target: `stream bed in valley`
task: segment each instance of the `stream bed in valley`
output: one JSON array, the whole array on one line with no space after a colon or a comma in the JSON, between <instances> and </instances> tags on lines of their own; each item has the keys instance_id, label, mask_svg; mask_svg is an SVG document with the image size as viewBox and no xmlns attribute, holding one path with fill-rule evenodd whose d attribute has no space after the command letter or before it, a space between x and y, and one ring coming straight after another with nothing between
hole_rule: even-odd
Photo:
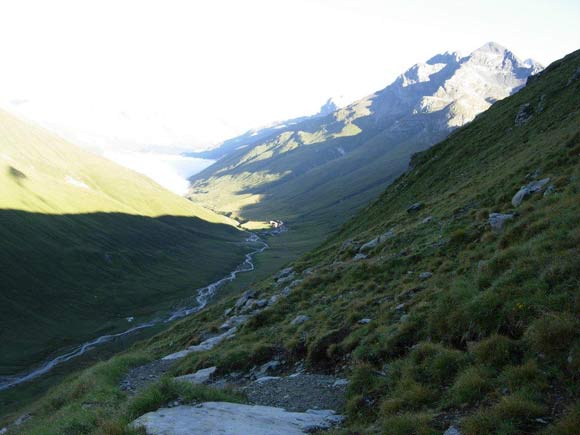
<instances>
[{"instance_id":1,"label":"stream bed in valley","mask_svg":"<svg viewBox=\"0 0 580 435\"><path fill-rule=\"evenodd\" d=\"M126 330L117 333L100 336L62 352L46 361L32 370L12 376L0 377L0 391L6 390L37 378L50 372L58 366L83 356L93 349L118 342L111 347L118 348L121 341L121 348L126 346L125 338L143 338L143 334L152 330L158 332L164 325L198 312L206 306L219 289L235 280L238 274L250 272L255 269L254 256L265 251L269 246L263 238L254 233L250 233L245 242L257 247L245 255L244 261L224 277L204 287L196 289L192 297L184 301L168 314L136 325ZM285 231L285 227L264 232L264 236L275 235ZM136 339L130 339L127 341L133 343Z\"/></svg>"}]
</instances>

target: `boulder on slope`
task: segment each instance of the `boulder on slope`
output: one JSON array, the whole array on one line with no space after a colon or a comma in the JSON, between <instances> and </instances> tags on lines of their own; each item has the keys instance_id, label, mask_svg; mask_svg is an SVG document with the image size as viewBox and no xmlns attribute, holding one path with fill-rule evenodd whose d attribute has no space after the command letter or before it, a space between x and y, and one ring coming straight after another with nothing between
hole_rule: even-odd
<instances>
[{"instance_id":1,"label":"boulder on slope","mask_svg":"<svg viewBox=\"0 0 580 435\"><path fill-rule=\"evenodd\" d=\"M199 405L187 406L183 405L171 408L164 408L145 414L131 423L131 427L144 427L149 435L205 435L212 434L245 435L270 435L274 434L285 435L296 435L311 432L317 429L327 429L341 422L343 418L330 410L310 410L306 412L289 412L281 408L266 406L237 404L224 402L207 402Z\"/></svg>"}]
</instances>

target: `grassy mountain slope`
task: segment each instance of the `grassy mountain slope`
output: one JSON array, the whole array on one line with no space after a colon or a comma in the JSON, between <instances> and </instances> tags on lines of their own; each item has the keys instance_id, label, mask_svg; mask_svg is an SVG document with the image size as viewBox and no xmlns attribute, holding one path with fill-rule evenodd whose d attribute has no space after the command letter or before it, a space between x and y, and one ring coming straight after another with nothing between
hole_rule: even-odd
<instances>
[{"instance_id":1,"label":"grassy mountain slope","mask_svg":"<svg viewBox=\"0 0 580 435\"><path fill-rule=\"evenodd\" d=\"M240 137L246 146L228 154L213 165L193 177L190 198L215 210L251 220L281 219L290 223L295 233L308 232L312 244L316 244L383 191L385 187L406 169L410 156L441 140L454 128L470 121L478 113L489 107L492 102L509 95L525 82L525 78L535 70L525 66L510 52L497 44L489 43L464 58L448 53L436 56L425 63L416 65L400 76L388 87L329 115L290 125L269 136L256 139Z\"/></svg>"},{"instance_id":2,"label":"grassy mountain slope","mask_svg":"<svg viewBox=\"0 0 580 435\"><path fill-rule=\"evenodd\" d=\"M207 210L169 192L148 178L75 146L42 128L17 118L4 111L0 111L0 180L2 187L0 209L13 209L51 214L106 212L115 212L151 216L171 215L176 216L194 216L209 222L227 224L232 224L231 220Z\"/></svg>"},{"instance_id":3,"label":"grassy mountain slope","mask_svg":"<svg viewBox=\"0 0 580 435\"><path fill-rule=\"evenodd\" d=\"M173 374L187 373L216 364L219 373L246 370L279 355L290 364L303 360L310 370L342 373L350 379L345 427L333 433L440 434L452 424L460 426L462 434L576 434L580 423L579 383L580 357L579 299L580 269L578 217L580 213L580 50L555 63L519 93L496 104L470 124L432 148L413 157L412 168L396 180L376 202L367 207L324 244L293 264L299 279L289 296L254 317L232 338L208 352L191 354L173 367ZM140 396L130 401L118 388L118 381L130 367L198 342L222 323L224 310L234 304L231 298L179 323L124 355L74 376L30 408L36 415L21 431L27 434L86 433L127 434L124 424L137 413L156 408L177 396L161 388L159 397ZM543 193L532 194L515 208L510 201L522 185L541 177L551 178ZM492 212L513 213L501 233L492 230L487 219ZM367 258L354 260L362 244L392 229L393 236L365 251ZM281 288L272 278L253 286L263 297L279 292ZM514 122L523 106L530 115L520 126ZM311 317L299 326L290 324L298 314ZM408 206L419 201L424 205L418 212L407 212Z\"/></svg>"},{"instance_id":4,"label":"grassy mountain slope","mask_svg":"<svg viewBox=\"0 0 580 435\"><path fill-rule=\"evenodd\" d=\"M224 274L241 261L244 249L240 244L244 235L232 226L233 221L202 208L165 190L149 179L76 147L40 128L22 121L4 112L0 112L0 259L2 278L0 285L0 375L12 374L24 369L56 349L128 325L125 317L142 317L166 308L178 298L191 295L192 290Z\"/></svg>"}]
</instances>

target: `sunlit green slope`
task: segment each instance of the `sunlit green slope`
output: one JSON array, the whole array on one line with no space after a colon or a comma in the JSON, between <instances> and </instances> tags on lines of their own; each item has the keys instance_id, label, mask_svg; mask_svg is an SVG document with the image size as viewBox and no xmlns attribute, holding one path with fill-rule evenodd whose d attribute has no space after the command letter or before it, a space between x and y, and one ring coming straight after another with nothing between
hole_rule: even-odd
<instances>
[{"instance_id":1,"label":"sunlit green slope","mask_svg":"<svg viewBox=\"0 0 580 435\"><path fill-rule=\"evenodd\" d=\"M23 369L59 347L127 326L126 317L142 318L167 307L181 297L192 295L193 289L225 274L241 261L244 248L240 244L244 235L232 225L233 221L206 210L164 189L149 179L81 149L38 127L22 121L5 112L0 112L0 309L0 375L7 375Z\"/></svg>"},{"instance_id":2,"label":"sunlit green slope","mask_svg":"<svg viewBox=\"0 0 580 435\"><path fill-rule=\"evenodd\" d=\"M23 121L0 109L0 184L1 188L0 209L10 209L53 214L107 212L116 212L147 216L171 215L176 216L194 216L210 222L227 224L231 221L194 204L166 190L148 178L75 146L37 126Z\"/></svg>"}]
</instances>

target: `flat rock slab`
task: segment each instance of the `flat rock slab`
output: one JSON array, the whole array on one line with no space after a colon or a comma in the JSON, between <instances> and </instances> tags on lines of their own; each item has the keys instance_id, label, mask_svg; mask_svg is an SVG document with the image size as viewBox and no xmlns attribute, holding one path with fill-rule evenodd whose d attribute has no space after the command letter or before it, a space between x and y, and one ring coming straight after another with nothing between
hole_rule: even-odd
<instances>
[{"instance_id":1,"label":"flat rock slab","mask_svg":"<svg viewBox=\"0 0 580 435\"><path fill-rule=\"evenodd\" d=\"M210 350L225 340L233 337L238 328L234 327L221 334L210 338L197 345L191 346L184 350L173 353L162 358L164 361L180 359L190 354L190 353L201 352Z\"/></svg>"},{"instance_id":2,"label":"flat rock slab","mask_svg":"<svg viewBox=\"0 0 580 435\"><path fill-rule=\"evenodd\" d=\"M188 382L194 384L200 384L207 383L211 378L211 377L215 372L217 368L215 367L211 367L199 370L194 373L176 377L175 380L180 381Z\"/></svg>"},{"instance_id":3,"label":"flat rock slab","mask_svg":"<svg viewBox=\"0 0 580 435\"><path fill-rule=\"evenodd\" d=\"M134 421L131 425L135 427L144 427L148 435L202 435L217 434L240 435L286 435L303 434L316 429L326 429L342 421L342 417L329 410L303 412L305 413L289 412L280 408L263 406L236 404L224 402L207 402L199 405L165 408L145 414Z\"/></svg>"},{"instance_id":4,"label":"flat rock slab","mask_svg":"<svg viewBox=\"0 0 580 435\"><path fill-rule=\"evenodd\" d=\"M293 412L301 412L311 409L331 409L339 411L344 407L347 382L336 382L341 380L333 376L310 374L299 374L286 377L273 377L261 379L245 387L243 390L252 404L281 407Z\"/></svg>"}]
</instances>

